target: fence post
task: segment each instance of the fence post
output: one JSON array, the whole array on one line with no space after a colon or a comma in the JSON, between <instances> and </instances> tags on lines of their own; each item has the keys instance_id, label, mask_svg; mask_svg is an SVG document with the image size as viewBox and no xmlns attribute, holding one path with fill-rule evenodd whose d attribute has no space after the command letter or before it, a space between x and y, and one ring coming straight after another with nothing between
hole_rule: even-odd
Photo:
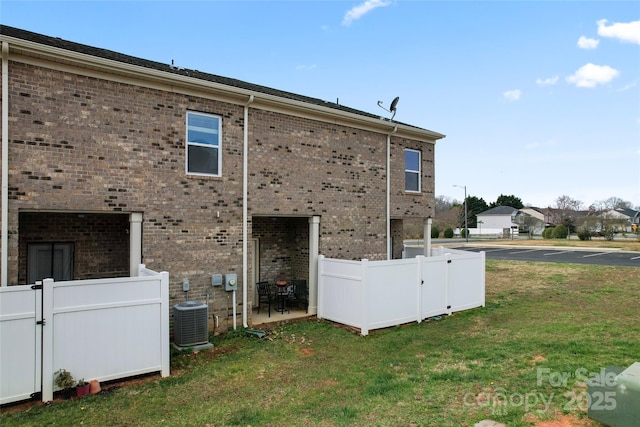
<instances>
[{"instance_id":1,"label":"fence post","mask_svg":"<svg viewBox=\"0 0 640 427\"><path fill-rule=\"evenodd\" d=\"M361 262L361 308L361 335L364 336L368 335L369 328L368 321L369 323L368 314L368 285L367 287L368 279L368 259L362 259Z\"/></svg>"},{"instance_id":2,"label":"fence post","mask_svg":"<svg viewBox=\"0 0 640 427\"><path fill-rule=\"evenodd\" d=\"M43 312L43 292L42 281L35 281L35 303L34 310L36 325L40 325L40 329L36 328L35 339L35 373L34 377L35 381L34 387L34 391L38 391L42 392L42 380L43 376L42 367L42 361L43 353L42 355L44 333ZM39 285L41 289L37 289Z\"/></svg>"},{"instance_id":3,"label":"fence post","mask_svg":"<svg viewBox=\"0 0 640 427\"><path fill-rule=\"evenodd\" d=\"M158 275L160 276L161 296L161 361L162 365L161 372L161 377L168 377L170 374L170 351L169 310L169 272L162 272Z\"/></svg>"},{"instance_id":4,"label":"fence post","mask_svg":"<svg viewBox=\"0 0 640 427\"><path fill-rule=\"evenodd\" d=\"M54 338L53 334L54 328L54 279L44 279L42 282L43 287L42 292L42 350L41 354L42 362L42 370L41 374L42 382L42 396L41 401L46 402L53 401L54 368L53 364L54 344Z\"/></svg>"},{"instance_id":5,"label":"fence post","mask_svg":"<svg viewBox=\"0 0 640 427\"><path fill-rule=\"evenodd\" d=\"M317 292L318 296L317 301L317 319L323 319L324 303L324 296L323 298L324 290L324 261L325 255L319 255L318 258L317 286Z\"/></svg>"},{"instance_id":6,"label":"fence post","mask_svg":"<svg viewBox=\"0 0 640 427\"><path fill-rule=\"evenodd\" d=\"M424 282L423 271L423 267L425 256L420 255L416 256L417 266L416 295L417 302L416 307L417 311L416 315L418 324L422 322L422 308L423 286Z\"/></svg>"},{"instance_id":7,"label":"fence post","mask_svg":"<svg viewBox=\"0 0 640 427\"><path fill-rule=\"evenodd\" d=\"M444 256L446 263L445 273L446 293L446 304L447 314L450 315L452 314L450 294L449 292L450 286L450 271L452 263L452 257L450 253L445 253Z\"/></svg>"},{"instance_id":8,"label":"fence post","mask_svg":"<svg viewBox=\"0 0 640 427\"><path fill-rule=\"evenodd\" d=\"M486 291L485 285L486 263L486 254L485 250L480 252L482 261L480 276L481 274L481 282L482 302L482 307L485 307Z\"/></svg>"}]
</instances>

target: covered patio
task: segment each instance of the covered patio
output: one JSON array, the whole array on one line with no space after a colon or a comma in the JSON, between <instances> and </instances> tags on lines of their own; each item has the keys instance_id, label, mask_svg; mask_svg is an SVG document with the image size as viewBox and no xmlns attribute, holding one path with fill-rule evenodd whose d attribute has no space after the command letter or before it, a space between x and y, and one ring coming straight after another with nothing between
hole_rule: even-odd
<instances>
[{"instance_id":1,"label":"covered patio","mask_svg":"<svg viewBox=\"0 0 640 427\"><path fill-rule=\"evenodd\" d=\"M255 325L315 315L317 310L317 295L316 278L318 229L320 218L304 216L253 216L251 225L252 249L250 281L251 285L249 297L251 309L251 324Z\"/></svg>"},{"instance_id":2,"label":"covered patio","mask_svg":"<svg viewBox=\"0 0 640 427\"><path fill-rule=\"evenodd\" d=\"M316 316L309 313L304 308L295 308L283 313L278 312L274 312L272 307L271 315L269 316L266 306L261 308L259 312L257 308L253 308L252 319L252 323L254 326L283 321L287 321L295 319Z\"/></svg>"}]
</instances>

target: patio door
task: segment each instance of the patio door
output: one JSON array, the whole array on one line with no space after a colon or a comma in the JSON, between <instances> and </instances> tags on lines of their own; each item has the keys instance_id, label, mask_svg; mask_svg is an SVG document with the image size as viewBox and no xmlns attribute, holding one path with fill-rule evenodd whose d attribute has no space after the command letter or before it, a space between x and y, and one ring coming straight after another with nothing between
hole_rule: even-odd
<instances>
[{"instance_id":1,"label":"patio door","mask_svg":"<svg viewBox=\"0 0 640 427\"><path fill-rule=\"evenodd\" d=\"M27 271L27 279L29 284L33 284L37 281L47 278L52 278L56 281L62 281L73 280L74 273L73 264L73 243L30 243L28 246Z\"/></svg>"}]
</instances>

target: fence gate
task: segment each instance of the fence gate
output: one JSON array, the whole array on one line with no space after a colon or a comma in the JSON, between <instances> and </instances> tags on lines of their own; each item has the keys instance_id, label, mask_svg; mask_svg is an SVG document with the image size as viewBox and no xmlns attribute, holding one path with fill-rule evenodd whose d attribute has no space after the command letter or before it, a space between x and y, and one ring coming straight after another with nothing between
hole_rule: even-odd
<instances>
[{"instance_id":1,"label":"fence gate","mask_svg":"<svg viewBox=\"0 0 640 427\"><path fill-rule=\"evenodd\" d=\"M440 258L431 257L421 258L423 264L421 282L421 307L420 320L435 316L445 314L450 314L450 307L448 304L448 290L449 284L448 273L449 269L448 258L444 260Z\"/></svg>"},{"instance_id":2,"label":"fence gate","mask_svg":"<svg viewBox=\"0 0 640 427\"><path fill-rule=\"evenodd\" d=\"M42 285L37 285L0 287L0 404L8 403L28 399L41 392L42 379Z\"/></svg>"}]
</instances>

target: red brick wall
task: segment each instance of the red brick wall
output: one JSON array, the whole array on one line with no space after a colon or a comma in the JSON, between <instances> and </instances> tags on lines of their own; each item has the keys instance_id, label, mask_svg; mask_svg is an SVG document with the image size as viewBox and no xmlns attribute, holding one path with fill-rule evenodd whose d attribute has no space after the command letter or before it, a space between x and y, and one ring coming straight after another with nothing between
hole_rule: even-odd
<instances>
[{"instance_id":1,"label":"red brick wall","mask_svg":"<svg viewBox=\"0 0 640 427\"><path fill-rule=\"evenodd\" d=\"M259 239L260 249L260 272L259 279L274 282L278 280L308 279L309 261L309 231L308 218L290 217L254 217L252 221L252 238Z\"/></svg>"},{"instance_id":2,"label":"red brick wall","mask_svg":"<svg viewBox=\"0 0 640 427\"><path fill-rule=\"evenodd\" d=\"M243 107L202 97L159 90L27 65L10 61L9 169L9 282L18 283L25 269L19 258L20 231L18 211L62 211L78 213L143 213L143 262L150 268L170 272L172 301L183 301L182 281L187 278L191 284L190 299L205 301L208 292L215 312L229 309L228 293L209 287L212 273L236 273L242 285L242 183ZM255 222L258 216L302 217L292 230L296 249L289 253L290 276L303 274L308 241L307 216L321 215L320 252L328 257L382 259L386 258L386 135L252 108L249 113L249 214ZM392 217L398 219L433 215L433 145L391 137ZM185 120L188 109L222 116L222 178L191 176L185 174ZM423 150L422 194L404 193L404 151L404 147ZM268 236L260 226L250 227L249 238L252 230Z\"/></svg>"}]
</instances>

